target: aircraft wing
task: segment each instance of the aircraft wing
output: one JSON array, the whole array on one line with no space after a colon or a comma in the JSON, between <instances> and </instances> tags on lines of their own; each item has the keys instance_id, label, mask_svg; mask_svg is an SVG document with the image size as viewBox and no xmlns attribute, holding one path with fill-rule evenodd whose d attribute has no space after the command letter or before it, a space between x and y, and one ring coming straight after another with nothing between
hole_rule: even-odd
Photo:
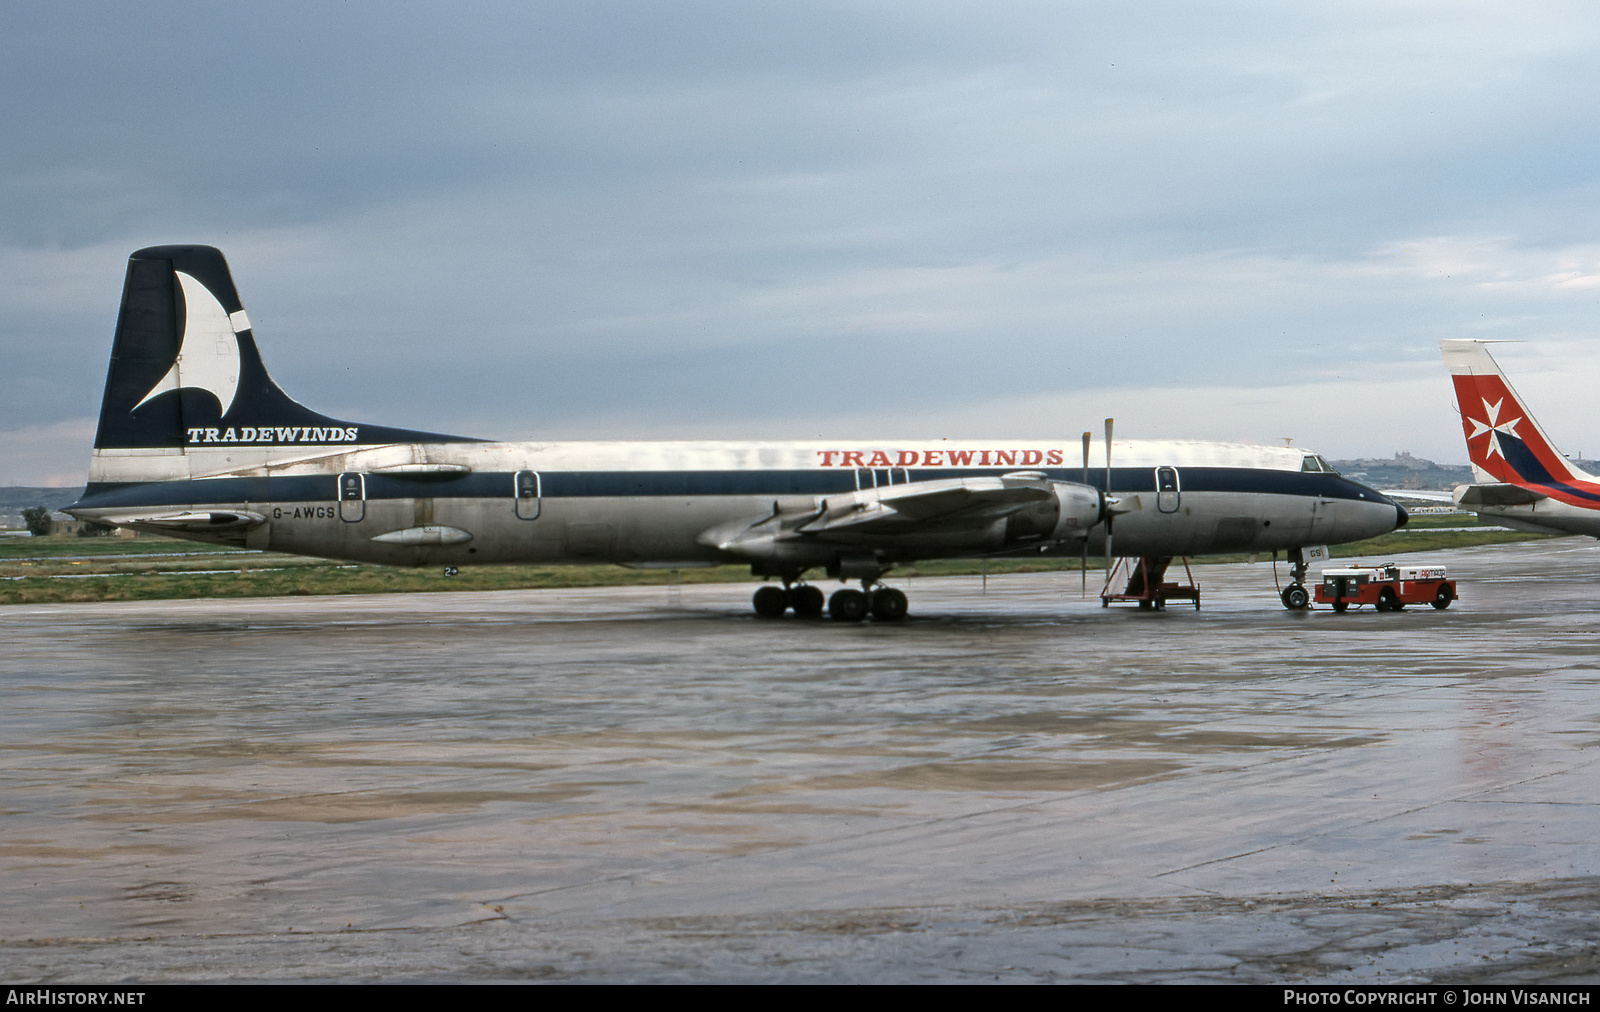
<instances>
[{"instance_id":1,"label":"aircraft wing","mask_svg":"<svg viewBox=\"0 0 1600 1012\"><path fill-rule=\"evenodd\" d=\"M894 533L913 528L996 520L1054 497L1048 481L1042 478L1006 476L925 481L826 498L817 516L795 528L800 534L819 535L847 530L853 533Z\"/></svg>"},{"instance_id":2,"label":"aircraft wing","mask_svg":"<svg viewBox=\"0 0 1600 1012\"><path fill-rule=\"evenodd\" d=\"M1086 485L1054 481L1031 471L998 476L932 480L855 491L786 507L776 501L771 514L721 524L701 533L696 540L715 549L757 559L810 557L807 552L868 544L890 546L900 539L941 538L941 544L992 551L988 529L1001 520L1025 530L1034 543L1054 543L1086 537L1089 529L1099 522L1107 505L1099 491Z\"/></svg>"}]
</instances>

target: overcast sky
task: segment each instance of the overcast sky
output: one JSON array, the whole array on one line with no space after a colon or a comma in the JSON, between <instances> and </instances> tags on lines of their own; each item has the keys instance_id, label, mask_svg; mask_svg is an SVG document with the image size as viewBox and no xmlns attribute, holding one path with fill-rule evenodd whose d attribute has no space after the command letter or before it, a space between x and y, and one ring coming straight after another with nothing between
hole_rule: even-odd
<instances>
[{"instance_id":1,"label":"overcast sky","mask_svg":"<svg viewBox=\"0 0 1600 1012\"><path fill-rule=\"evenodd\" d=\"M1278 441L1285 436L1332 457L1415 454L1466 462L1436 341L1447 336L1517 340L1496 352L1563 450L1600 455L1586 436L1600 364L1600 11L1593 3L1350 2L942 3L586 3L17 3L0 6L0 484L75 484L85 473L127 254L151 243L210 243L226 252L269 368L291 396L334 417L496 438L1052 437L1069 444L1114 414L1120 435Z\"/></svg>"}]
</instances>

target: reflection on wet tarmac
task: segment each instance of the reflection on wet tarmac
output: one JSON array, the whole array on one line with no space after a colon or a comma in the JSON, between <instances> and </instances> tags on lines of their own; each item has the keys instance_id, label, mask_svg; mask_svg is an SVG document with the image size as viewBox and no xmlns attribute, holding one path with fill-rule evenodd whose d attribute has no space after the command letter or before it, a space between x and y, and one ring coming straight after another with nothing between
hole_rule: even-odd
<instances>
[{"instance_id":1,"label":"reflection on wet tarmac","mask_svg":"<svg viewBox=\"0 0 1600 1012\"><path fill-rule=\"evenodd\" d=\"M1205 567L1205 609L1146 613L1083 602L1068 575L911 581L912 620L899 627L755 620L741 586L456 594L8 607L0 686L0 969L19 980L319 979L852 980L1593 980L1600 789L1592 775L1600 698L1595 599L1600 550L1565 540L1448 553L1463 599L1447 612L1289 614L1277 607L1269 566Z\"/></svg>"}]
</instances>

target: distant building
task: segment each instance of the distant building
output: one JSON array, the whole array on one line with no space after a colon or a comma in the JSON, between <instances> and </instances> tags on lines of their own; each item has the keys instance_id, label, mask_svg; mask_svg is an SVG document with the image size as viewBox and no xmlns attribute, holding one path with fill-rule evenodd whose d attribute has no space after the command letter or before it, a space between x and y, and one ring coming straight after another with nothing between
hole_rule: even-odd
<instances>
[{"instance_id":1,"label":"distant building","mask_svg":"<svg viewBox=\"0 0 1600 1012\"><path fill-rule=\"evenodd\" d=\"M81 529L83 522L67 514L52 511L50 515L50 533L61 535L77 535Z\"/></svg>"},{"instance_id":2,"label":"distant building","mask_svg":"<svg viewBox=\"0 0 1600 1012\"><path fill-rule=\"evenodd\" d=\"M63 513L53 512L50 514L51 526L50 533L58 535L77 535L82 533L86 522L82 521ZM108 536L124 538L134 538L139 537L141 532L125 528L113 528Z\"/></svg>"}]
</instances>

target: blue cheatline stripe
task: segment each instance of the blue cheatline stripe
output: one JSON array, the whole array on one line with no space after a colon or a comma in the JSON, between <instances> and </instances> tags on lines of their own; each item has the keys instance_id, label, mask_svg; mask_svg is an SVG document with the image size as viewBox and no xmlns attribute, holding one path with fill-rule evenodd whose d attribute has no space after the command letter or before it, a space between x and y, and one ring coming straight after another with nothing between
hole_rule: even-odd
<instances>
[{"instance_id":1,"label":"blue cheatline stripe","mask_svg":"<svg viewBox=\"0 0 1600 1012\"><path fill-rule=\"evenodd\" d=\"M1600 503L1600 495L1557 478L1549 472L1522 439L1499 433L1501 446L1507 462L1524 483L1542 490L1558 490L1580 500Z\"/></svg>"},{"instance_id":2,"label":"blue cheatline stripe","mask_svg":"<svg viewBox=\"0 0 1600 1012\"><path fill-rule=\"evenodd\" d=\"M855 490L853 470L792 469L786 470L619 471L540 471L541 498L675 497L829 495ZM148 483L91 483L74 508L145 508L203 503L310 502L336 500L336 474L199 479ZM1379 492L1332 474L1244 468L1180 468L1183 494L1207 492L1258 493L1383 502ZM414 479L374 473L365 474L366 500L426 498L513 498L514 471L499 471ZM1114 468L1111 486L1116 493L1155 492L1155 468ZM993 477L1010 470L910 469L911 481L972 477ZM1081 482L1081 470L1050 469L1043 472L1055 480ZM1105 469L1091 470L1088 485L1103 488Z\"/></svg>"}]
</instances>

